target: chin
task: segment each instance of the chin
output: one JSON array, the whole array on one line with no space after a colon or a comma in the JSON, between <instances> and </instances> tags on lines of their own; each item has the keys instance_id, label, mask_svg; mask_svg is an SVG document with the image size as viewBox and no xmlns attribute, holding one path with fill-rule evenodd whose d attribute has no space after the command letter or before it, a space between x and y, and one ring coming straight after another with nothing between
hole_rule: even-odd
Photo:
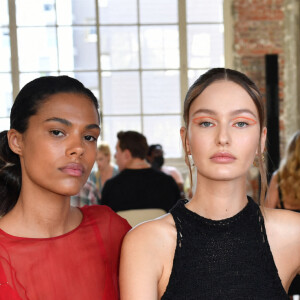
<instances>
[{"instance_id":1,"label":"chin","mask_svg":"<svg viewBox=\"0 0 300 300\"><path fill-rule=\"evenodd\" d=\"M241 176L240 174L238 175L232 173L234 172L215 172L212 174L205 174L201 175L211 180L216 181L229 181L234 180Z\"/></svg>"},{"instance_id":2,"label":"chin","mask_svg":"<svg viewBox=\"0 0 300 300\"><path fill-rule=\"evenodd\" d=\"M80 191L80 190L83 185L79 185L78 183L75 185L70 185L66 186L66 185L58 187L57 186L54 192L56 192L55 193L70 197L71 196L77 195Z\"/></svg>"}]
</instances>

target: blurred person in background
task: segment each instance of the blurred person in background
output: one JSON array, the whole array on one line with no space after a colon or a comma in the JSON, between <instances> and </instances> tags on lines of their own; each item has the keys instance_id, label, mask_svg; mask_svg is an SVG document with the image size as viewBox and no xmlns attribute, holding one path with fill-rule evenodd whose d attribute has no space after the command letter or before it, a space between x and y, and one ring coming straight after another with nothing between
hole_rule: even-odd
<instances>
[{"instance_id":1,"label":"blurred person in background","mask_svg":"<svg viewBox=\"0 0 300 300\"><path fill-rule=\"evenodd\" d=\"M116 165L112 165L111 160L111 153L109 145L105 142L101 142L97 149L96 163L97 163L98 170L96 171L92 171L90 175L89 180L93 182L95 185L100 194L99 196L101 199L101 193L104 186L107 180L115 176L119 173L118 168Z\"/></svg>"},{"instance_id":2,"label":"blurred person in background","mask_svg":"<svg viewBox=\"0 0 300 300\"><path fill-rule=\"evenodd\" d=\"M73 196L71 196L71 205L75 207L82 207L86 205L96 205L100 203L100 195L99 191L96 186L92 181L88 179L86 183L84 185L80 190L80 191L77 195Z\"/></svg>"},{"instance_id":3,"label":"blurred person in background","mask_svg":"<svg viewBox=\"0 0 300 300\"><path fill-rule=\"evenodd\" d=\"M149 146L147 157L147 161L151 164L152 168L157 169L155 170L161 171L168 175L172 176L175 181L177 184L181 194L181 198L185 198L184 187L184 181L182 175L178 169L172 166L168 166L164 165L165 160L164 157L164 153L163 148L161 144L153 144Z\"/></svg>"},{"instance_id":4,"label":"blurred person in background","mask_svg":"<svg viewBox=\"0 0 300 300\"><path fill-rule=\"evenodd\" d=\"M107 181L103 189L101 203L110 207L116 212L125 210L149 208L161 208L167 212L180 198L180 192L176 183L172 177L154 169L150 165L146 160L148 149L147 141L145 136L135 131L122 131L117 134L118 140L116 147L116 152L115 156L120 172L117 176Z\"/></svg>"}]
</instances>

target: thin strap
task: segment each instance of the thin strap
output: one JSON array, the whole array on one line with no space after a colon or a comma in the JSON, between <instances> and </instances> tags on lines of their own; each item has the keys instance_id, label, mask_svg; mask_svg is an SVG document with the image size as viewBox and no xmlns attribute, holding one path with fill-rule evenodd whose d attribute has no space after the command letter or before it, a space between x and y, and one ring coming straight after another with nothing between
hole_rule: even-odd
<instances>
[{"instance_id":1,"label":"thin strap","mask_svg":"<svg viewBox=\"0 0 300 300\"><path fill-rule=\"evenodd\" d=\"M280 208L284 209L284 205L282 197L282 192L280 186L280 175L278 171L277 175L278 191L279 196Z\"/></svg>"}]
</instances>

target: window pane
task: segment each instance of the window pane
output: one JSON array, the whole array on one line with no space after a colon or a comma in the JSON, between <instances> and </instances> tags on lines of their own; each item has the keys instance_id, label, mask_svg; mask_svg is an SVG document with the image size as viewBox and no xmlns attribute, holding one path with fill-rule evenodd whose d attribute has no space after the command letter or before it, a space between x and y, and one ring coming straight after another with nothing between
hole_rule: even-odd
<instances>
[{"instance_id":1,"label":"window pane","mask_svg":"<svg viewBox=\"0 0 300 300\"><path fill-rule=\"evenodd\" d=\"M102 79L103 105L103 110L105 114L137 114L141 112L140 107L140 91L139 76L138 72L102 72Z\"/></svg>"},{"instance_id":2,"label":"window pane","mask_svg":"<svg viewBox=\"0 0 300 300\"><path fill-rule=\"evenodd\" d=\"M11 61L10 42L9 29L7 28L0 28L0 71L3 72L9 72L11 69L11 65L10 63Z\"/></svg>"},{"instance_id":3,"label":"window pane","mask_svg":"<svg viewBox=\"0 0 300 300\"><path fill-rule=\"evenodd\" d=\"M17 26L34 26L53 25L56 23L55 10L55 0L39 0L41 1L33 0L16 0L16 10Z\"/></svg>"},{"instance_id":4,"label":"window pane","mask_svg":"<svg viewBox=\"0 0 300 300\"><path fill-rule=\"evenodd\" d=\"M84 27L62 27L58 28L59 61L60 69L63 70L97 70L97 44L96 27L90 27L86 26Z\"/></svg>"},{"instance_id":5,"label":"window pane","mask_svg":"<svg viewBox=\"0 0 300 300\"><path fill-rule=\"evenodd\" d=\"M76 79L83 83L85 86L86 87L92 91L98 100L99 102L99 95L98 76L98 72L61 72L60 75L66 75Z\"/></svg>"},{"instance_id":6,"label":"window pane","mask_svg":"<svg viewBox=\"0 0 300 300\"><path fill-rule=\"evenodd\" d=\"M143 107L144 113L180 113L180 90L179 71L152 72L143 72L142 76L143 98Z\"/></svg>"},{"instance_id":7,"label":"window pane","mask_svg":"<svg viewBox=\"0 0 300 300\"><path fill-rule=\"evenodd\" d=\"M102 69L106 70L127 69L135 69L139 67L138 58L138 48L137 27L128 27L124 26L120 27L116 26L110 27L100 27L101 49L101 65Z\"/></svg>"},{"instance_id":8,"label":"window pane","mask_svg":"<svg viewBox=\"0 0 300 300\"><path fill-rule=\"evenodd\" d=\"M100 24L137 24L137 0L99 0L99 12Z\"/></svg>"},{"instance_id":9,"label":"window pane","mask_svg":"<svg viewBox=\"0 0 300 300\"><path fill-rule=\"evenodd\" d=\"M178 22L178 9L177 0L141 0L139 1L140 5L140 21L142 24L145 23L151 24L156 23L173 23Z\"/></svg>"},{"instance_id":10,"label":"window pane","mask_svg":"<svg viewBox=\"0 0 300 300\"><path fill-rule=\"evenodd\" d=\"M0 13L0 26L8 26L9 22L9 18L8 5L8 0L0 0L0 8L1 6Z\"/></svg>"},{"instance_id":11,"label":"window pane","mask_svg":"<svg viewBox=\"0 0 300 300\"><path fill-rule=\"evenodd\" d=\"M18 44L19 52L19 65L21 71L53 71L58 69L56 35L55 28L18 28Z\"/></svg>"},{"instance_id":12,"label":"window pane","mask_svg":"<svg viewBox=\"0 0 300 300\"><path fill-rule=\"evenodd\" d=\"M141 29L141 42L142 64L142 68L179 68L179 49L178 30L178 26L142 26Z\"/></svg>"},{"instance_id":13,"label":"window pane","mask_svg":"<svg viewBox=\"0 0 300 300\"><path fill-rule=\"evenodd\" d=\"M182 149L180 135L181 120L180 116L144 116L144 133L147 138L148 144L155 144L159 143L163 145L164 152L166 157L173 157L173 158L182 156Z\"/></svg>"},{"instance_id":14,"label":"window pane","mask_svg":"<svg viewBox=\"0 0 300 300\"><path fill-rule=\"evenodd\" d=\"M59 25L84 24L96 24L95 5L95 0L56 0L57 17L57 21Z\"/></svg>"},{"instance_id":15,"label":"window pane","mask_svg":"<svg viewBox=\"0 0 300 300\"><path fill-rule=\"evenodd\" d=\"M189 87L203 74L207 71L209 70L207 69L198 70L200 69L196 70L188 70L188 81Z\"/></svg>"},{"instance_id":16,"label":"window pane","mask_svg":"<svg viewBox=\"0 0 300 300\"><path fill-rule=\"evenodd\" d=\"M187 0L187 22L194 22L198 23L211 22L223 22L223 0L215 0L211 1L203 0Z\"/></svg>"},{"instance_id":17,"label":"window pane","mask_svg":"<svg viewBox=\"0 0 300 300\"><path fill-rule=\"evenodd\" d=\"M187 29L188 33L187 36L188 44L188 64L189 68L203 68L220 67L224 66L224 44L223 25L189 25Z\"/></svg>"},{"instance_id":18,"label":"window pane","mask_svg":"<svg viewBox=\"0 0 300 300\"><path fill-rule=\"evenodd\" d=\"M0 116L0 132L1 132L5 130L9 130L10 128L10 118L1 118Z\"/></svg>"},{"instance_id":19,"label":"window pane","mask_svg":"<svg viewBox=\"0 0 300 300\"><path fill-rule=\"evenodd\" d=\"M131 130L141 132L141 118L138 116L125 116L123 117L104 117L103 122L103 126L101 126L103 129L103 136L104 140L108 142L111 148L113 155L115 152L115 148L117 141L117 133L120 131L124 131Z\"/></svg>"},{"instance_id":20,"label":"window pane","mask_svg":"<svg viewBox=\"0 0 300 300\"><path fill-rule=\"evenodd\" d=\"M12 99L12 81L11 74L0 74L1 89L0 90L0 117L7 117L10 115L10 111L12 104L13 100Z\"/></svg>"},{"instance_id":21,"label":"window pane","mask_svg":"<svg viewBox=\"0 0 300 300\"><path fill-rule=\"evenodd\" d=\"M25 85L31 81L37 78L44 76L56 76L59 74L56 72L42 72L38 73L21 73L19 77L20 81L20 89Z\"/></svg>"}]
</instances>

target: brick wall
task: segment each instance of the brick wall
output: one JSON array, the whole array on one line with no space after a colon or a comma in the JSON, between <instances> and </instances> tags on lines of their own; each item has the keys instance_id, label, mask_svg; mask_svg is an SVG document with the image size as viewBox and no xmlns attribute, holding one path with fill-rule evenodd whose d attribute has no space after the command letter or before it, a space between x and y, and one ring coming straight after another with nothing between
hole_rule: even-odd
<instances>
[{"instance_id":1,"label":"brick wall","mask_svg":"<svg viewBox=\"0 0 300 300\"><path fill-rule=\"evenodd\" d=\"M279 54L279 96L281 103L283 100L283 89L284 85L283 81L284 59L284 0L233 0L233 7L234 33L234 68L235 68L247 74L259 87L264 96L265 92L265 66L264 55L269 54Z\"/></svg>"},{"instance_id":2,"label":"brick wall","mask_svg":"<svg viewBox=\"0 0 300 300\"><path fill-rule=\"evenodd\" d=\"M233 50L233 60L234 68L248 75L259 87L265 99L265 54L278 54L279 58L278 62L279 66L279 89L280 115L283 115L284 91L284 67L285 62L284 41L285 0L232 0L232 6L234 41ZM258 191L257 176L258 173L251 169L249 178L250 184L253 190L254 197L257 198ZM280 121L280 136L283 137L284 123L282 119Z\"/></svg>"}]
</instances>

